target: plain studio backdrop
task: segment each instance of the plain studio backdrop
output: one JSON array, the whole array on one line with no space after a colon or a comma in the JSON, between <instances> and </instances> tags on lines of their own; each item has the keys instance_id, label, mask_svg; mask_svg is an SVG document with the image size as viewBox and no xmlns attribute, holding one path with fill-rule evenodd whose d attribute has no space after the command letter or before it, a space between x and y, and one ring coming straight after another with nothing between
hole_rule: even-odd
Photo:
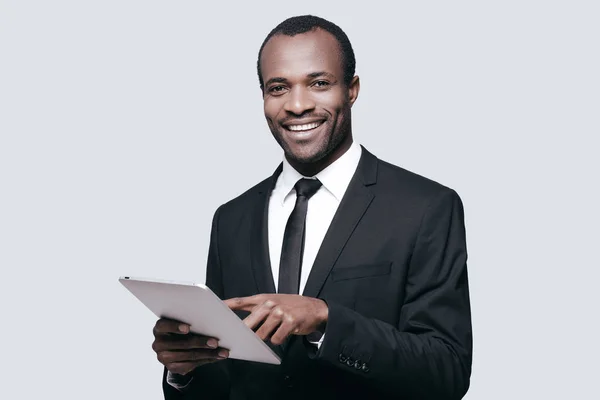
<instances>
[{"instance_id":1,"label":"plain studio backdrop","mask_svg":"<svg viewBox=\"0 0 600 400\"><path fill-rule=\"evenodd\" d=\"M130 275L204 282L211 219L217 207L271 174L283 157L264 120L255 62L261 41L276 24L290 16L311 13L333 20L347 32L355 50L362 89L352 114L355 139L378 157L455 188L465 204L474 336L474 360L469 399L598 399L598 274L600 87L600 7L596 1L519 1L323 2L229 2L112 0L106 1L0 1L0 216L1 398L24 399L59 396L64 399L161 399L161 367L151 349L154 316L116 281L120 275Z\"/></svg>"}]
</instances>

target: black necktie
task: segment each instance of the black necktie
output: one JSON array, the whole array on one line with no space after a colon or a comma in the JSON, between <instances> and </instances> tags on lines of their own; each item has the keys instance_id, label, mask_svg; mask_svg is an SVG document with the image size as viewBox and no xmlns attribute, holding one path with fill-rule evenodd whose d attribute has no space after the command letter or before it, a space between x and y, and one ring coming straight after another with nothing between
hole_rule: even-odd
<instances>
[{"instance_id":1,"label":"black necktie","mask_svg":"<svg viewBox=\"0 0 600 400\"><path fill-rule=\"evenodd\" d=\"M304 244L305 228L308 201L318 190L322 185L319 180L302 178L294 186L297 196L295 206L287 222L284 235L280 263L279 272L278 293L297 294L299 293L300 276Z\"/></svg>"}]
</instances>

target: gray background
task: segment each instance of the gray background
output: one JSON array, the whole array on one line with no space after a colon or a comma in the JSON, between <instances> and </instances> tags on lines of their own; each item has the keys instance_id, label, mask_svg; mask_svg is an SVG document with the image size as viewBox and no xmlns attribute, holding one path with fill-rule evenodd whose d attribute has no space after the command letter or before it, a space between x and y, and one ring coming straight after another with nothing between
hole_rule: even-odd
<instances>
[{"instance_id":1,"label":"gray background","mask_svg":"<svg viewBox=\"0 0 600 400\"><path fill-rule=\"evenodd\" d=\"M280 21L292 15L312 13L331 19L347 32L356 52L361 91L353 112L355 138L377 156L457 189L465 204L475 344L472 383L467 399L598 398L597 248L598 244L598 146L600 98L599 9L597 1L501 1L339 2L304 1L296 5L281 1L203 4L199 1L0 1L0 217L1 397L30 399L61 393L67 399L160 399L161 368L150 347L155 318L116 281L122 275L203 281L211 219L216 207L272 173L282 156L265 123L255 69L256 54L265 35Z\"/></svg>"}]
</instances>

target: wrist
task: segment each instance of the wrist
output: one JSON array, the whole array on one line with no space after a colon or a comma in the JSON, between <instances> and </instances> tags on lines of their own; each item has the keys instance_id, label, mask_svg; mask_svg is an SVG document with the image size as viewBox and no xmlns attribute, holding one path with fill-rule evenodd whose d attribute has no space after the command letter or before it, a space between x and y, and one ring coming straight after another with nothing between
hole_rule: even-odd
<instances>
[{"instance_id":1,"label":"wrist","mask_svg":"<svg viewBox=\"0 0 600 400\"><path fill-rule=\"evenodd\" d=\"M322 306L319 313L319 323L317 327L317 331L323 334L325 331L327 324L329 313L329 309L327 304L325 300L321 299L317 299L321 302Z\"/></svg>"}]
</instances>

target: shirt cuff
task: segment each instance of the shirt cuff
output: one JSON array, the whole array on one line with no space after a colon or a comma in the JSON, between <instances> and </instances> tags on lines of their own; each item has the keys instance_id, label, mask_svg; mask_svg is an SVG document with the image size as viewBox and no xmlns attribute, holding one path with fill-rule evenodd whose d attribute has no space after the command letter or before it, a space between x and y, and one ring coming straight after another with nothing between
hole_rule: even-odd
<instances>
[{"instance_id":1,"label":"shirt cuff","mask_svg":"<svg viewBox=\"0 0 600 400\"><path fill-rule=\"evenodd\" d=\"M314 332L311 334L307 335L307 341L312 344L317 346L317 349L321 349L320 348L323 342L325 336L326 335L319 332ZM320 337L317 336L321 335L320 336Z\"/></svg>"},{"instance_id":2,"label":"shirt cuff","mask_svg":"<svg viewBox=\"0 0 600 400\"><path fill-rule=\"evenodd\" d=\"M181 390L185 389L190 383L193 379L193 376L190 374L189 376L176 374L169 371L167 371L167 375L166 380L168 384L176 389Z\"/></svg>"}]
</instances>

